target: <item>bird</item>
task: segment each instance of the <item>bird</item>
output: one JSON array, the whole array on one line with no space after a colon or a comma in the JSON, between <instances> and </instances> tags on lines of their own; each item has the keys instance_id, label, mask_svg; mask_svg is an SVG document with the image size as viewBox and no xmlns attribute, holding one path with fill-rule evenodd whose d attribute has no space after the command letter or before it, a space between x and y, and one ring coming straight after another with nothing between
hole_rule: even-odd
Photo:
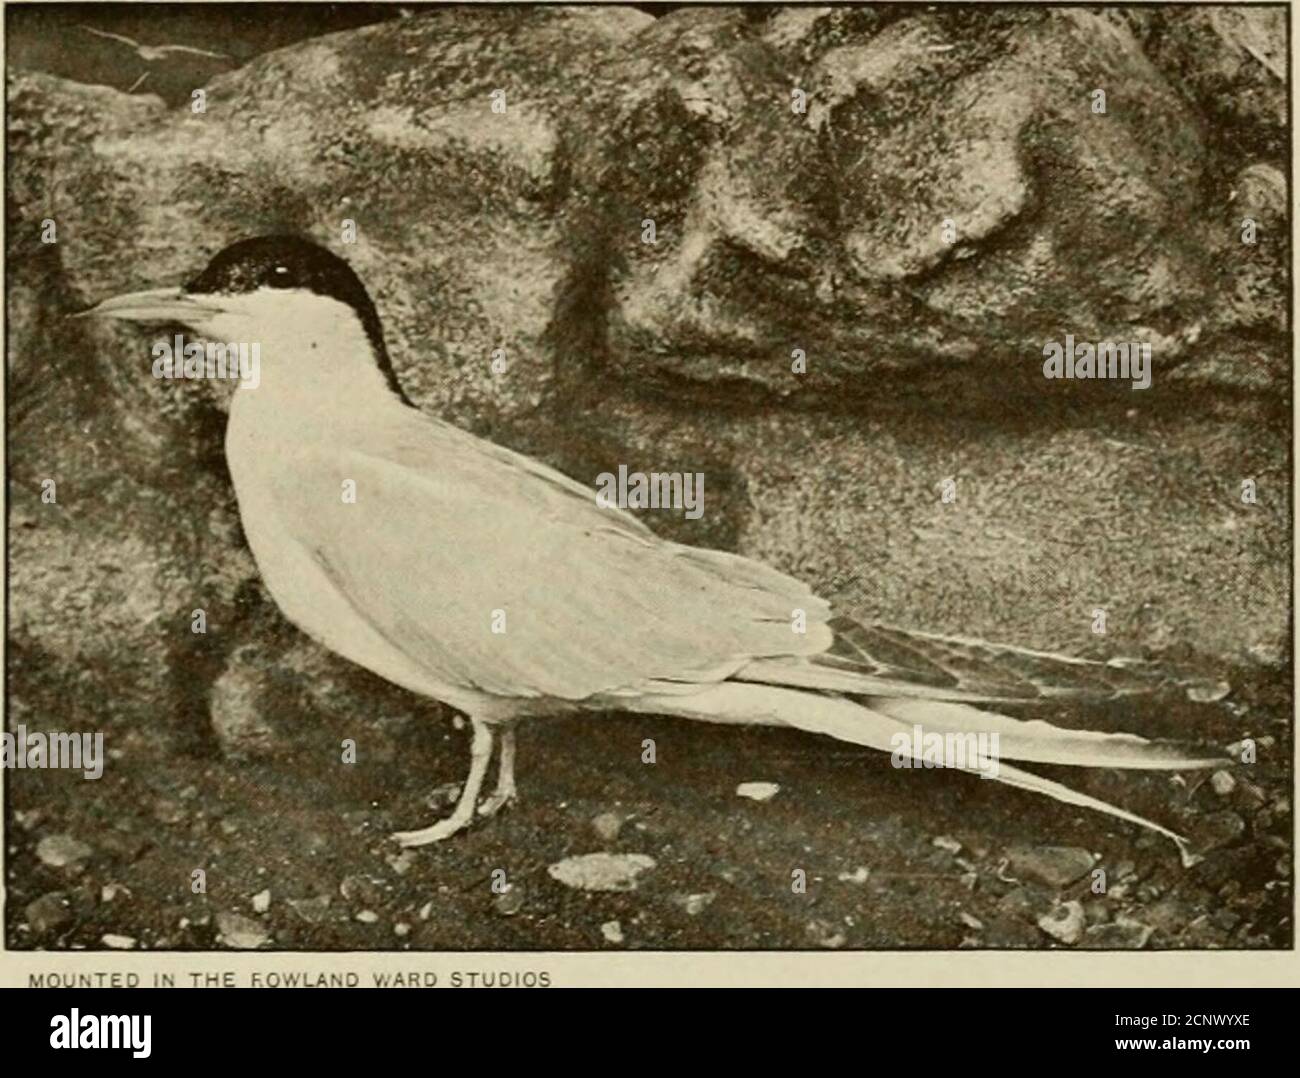
<instances>
[{"instance_id":1,"label":"bird","mask_svg":"<svg viewBox=\"0 0 1300 1078\"><path fill-rule=\"evenodd\" d=\"M997 768L969 760L954 766L1151 829L1173 840L1186 866L1200 859L1186 838L1162 824L1005 762L1164 770L1215 768L1235 762L1224 750L1009 717L999 708L1119 698L1183 684L1150 662L1097 660L853 620L796 577L743 555L673 542L656 534L635 514L596 501L592 488L551 467L424 412L407 397L390 360L377 307L348 261L311 239L289 233L242 238L221 250L186 284L109 297L80 316L131 322L181 324L206 341L259 343L262 369L257 385L241 382L231 398L223 446L243 529L264 585L284 616L320 645L388 681L465 714L471 729L469 770L456 805L444 819L391 836L404 847L443 841L516 800L516 727L543 715L660 714L710 723L787 727L894 754L897 766L921 765L908 734L997 735ZM480 802L497 742L500 746L496 786Z\"/></svg>"},{"instance_id":2,"label":"bird","mask_svg":"<svg viewBox=\"0 0 1300 1078\"><path fill-rule=\"evenodd\" d=\"M128 46L145 62L150 63L166 59L172 54L180 53L230 61L230 56L226 54L184 45L144 45L127 36L101 30L79 23L79 28L99 37L119 42Z\"/></svg>"}]
</instances>

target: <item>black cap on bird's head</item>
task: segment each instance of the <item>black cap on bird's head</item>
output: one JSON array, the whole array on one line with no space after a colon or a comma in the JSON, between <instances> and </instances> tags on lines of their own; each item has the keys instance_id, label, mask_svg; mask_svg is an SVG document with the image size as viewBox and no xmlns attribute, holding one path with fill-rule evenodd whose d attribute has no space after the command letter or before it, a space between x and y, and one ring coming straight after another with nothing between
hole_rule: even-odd
<instances>
[{"instance_id":1,"label":"black cap on bird's head","mask_svg":"<svg viewBox=\"0 0 1300 1078\"><path fill-rule=\"evenodd\" d=\"M375 353L375 359L392 389L405 399L386 352L378 313L363 283L345 260L315 242L292 234L272 234L241 240L227 246L213 257L205 269L179 289L157 289L114 297L82 313L86 316L116 318L137 321L169 321L201 329L205 321L223 312L222 299L265 289L301 290L328 297L353 308Z\"/></svg>"}]
</instances>

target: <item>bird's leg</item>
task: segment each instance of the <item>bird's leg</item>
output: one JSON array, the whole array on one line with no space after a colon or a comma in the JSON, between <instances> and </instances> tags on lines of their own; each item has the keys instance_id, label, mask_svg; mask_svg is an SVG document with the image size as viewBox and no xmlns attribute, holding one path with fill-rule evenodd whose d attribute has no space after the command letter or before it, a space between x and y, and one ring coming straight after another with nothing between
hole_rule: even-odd
<instances>
[{"instance_id":1,"label":"bird's leg","mask_svg":"<svg viewBox=\"0 0 1300 1078\"><path fill-rule=\"evenodd\" d=\"M493 745L493 736L489 725L471 717L472 728L471 757L470 769L457 805L449 817L423 829L392 834L392 838L404 847L415 847L443 840L462 830L471 823L478 798L490 761Z\"/></svg>"},{"instance_id":2,"label":"bird's leg","mask_svg":"<svg viewBox=\"0 0 1300 1078\"><path fill-rule=\"evenodd\" d=\"M479 814L486 817L493 815L516 797L516 788L514 770L516 742L514 727L508 726L501 732L501 750L498 763L498 779L495 792L478 807Z\"/></svg>"}]
</instances>

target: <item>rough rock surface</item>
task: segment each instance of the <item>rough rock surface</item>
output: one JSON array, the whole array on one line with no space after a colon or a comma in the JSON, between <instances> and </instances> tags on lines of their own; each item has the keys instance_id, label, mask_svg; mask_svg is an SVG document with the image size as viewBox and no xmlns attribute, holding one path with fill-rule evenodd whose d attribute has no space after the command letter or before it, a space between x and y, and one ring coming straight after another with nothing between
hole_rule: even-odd
<instances>
[{"instance_id":1,"label":"rough rock surface","mask_svg":"<svg viewBox=\"0 0 1300 1078\"><path fill-rule=\"evenodd\" d=\"M617 467L706 473L704 517L647 513L649 525L677 540L743 551L805 578L852 616L1098 656L1172 654L1241 681L1283 685L1290 581L1290 387L1286 329L1285 14L1263 9L929 11L884 7L677 11L660 19L627 8L451 10L325 36L267 54L208 83L206 112L34 72L13 72L9 89L8 295L11 717L75 714L139 759L209 752L299 760L309 788L361 804L390 788L391 774L339 774L339 739L356 736L384 762L418 739L406 726L427 707L319 650L284 622L267 599L243 539L221 449L227 387L150 378L152 330L107 328L65 317L115 292L184 280L235 238L297 230L342 253L368 282L403 386L420 407L589 480ZM1044 381L1041 346L1069 332L1080 340L1152 340L1153 387ZM460 769L460 738L442 742L447 779ZM1099 848L1067 831L1028 839ZM1258 222L1258 243L1240 242L1244 216ZM1094 607L1106 608L1108 635L1093 635ZM1258 483L1258 505L1241 504L1245 478ZM57 222L57 244L39 242L44 219ZM793 349L806 351L807 374L791 373ZM40 501L45 478L57 481L57 504ZM345 218L357 222L357 243L340 241ZM1107 93L1105 116L1089 109L1096 88ZM956 480L956 502L940 501L943 479ZM207 633L190 632L194 610L205 610ZM267 724L239 724L251 706Z\"/></svg>"}]
</instances>

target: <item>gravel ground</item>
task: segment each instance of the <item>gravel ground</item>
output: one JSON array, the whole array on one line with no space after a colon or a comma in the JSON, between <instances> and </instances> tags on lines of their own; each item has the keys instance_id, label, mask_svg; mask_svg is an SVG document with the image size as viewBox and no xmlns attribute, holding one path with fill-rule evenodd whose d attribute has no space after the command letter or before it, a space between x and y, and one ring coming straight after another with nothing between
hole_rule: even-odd
<instances>
[{"instance_id":1,"label":"gravel ground","mask_svg":"<svg viewBox=\"0 0 1300 1078\"><path fill-rule=\"evenodd\" d=\"M292 752L242 761L149 735L144 717L117 714L89 678L72 694L43 685L16 657L9 672L20 699L45 702L45 715L100 715L110 757L103 778L91 784L65 771L8 771L8 947L52 949L472 950L718 948L1287 948L1292 944L1289 669L1268 685L1242 686L1213 706L1161 700L1161 706L1043 717L1164 734L1190 731L1222 745L1249 734L1259 745L1259 762L1213 775L1039 770L1189 833L1206 856L1193 870L1183 869L1170 842L1121 822L961 774L893 770L887 757L784 731L718 728L613 714L533 723L520 733L521 802L442 846L402 852L385 836L443 813L466 764L467 734L434 708L428 720L384 720L382 689L376 714L344 728L305 714L276 717L296 727ZM338 744L348 735L359 739L358 763L339 764ZM642 763L642 741L655 738L656 764ZM774 784L754 797L735 792L747 782ZM206 893L192 893L191 873L206 872ZM1105 893L1094 893L1097 867L1105 872Z\"/></svg>"}]
</instances>

